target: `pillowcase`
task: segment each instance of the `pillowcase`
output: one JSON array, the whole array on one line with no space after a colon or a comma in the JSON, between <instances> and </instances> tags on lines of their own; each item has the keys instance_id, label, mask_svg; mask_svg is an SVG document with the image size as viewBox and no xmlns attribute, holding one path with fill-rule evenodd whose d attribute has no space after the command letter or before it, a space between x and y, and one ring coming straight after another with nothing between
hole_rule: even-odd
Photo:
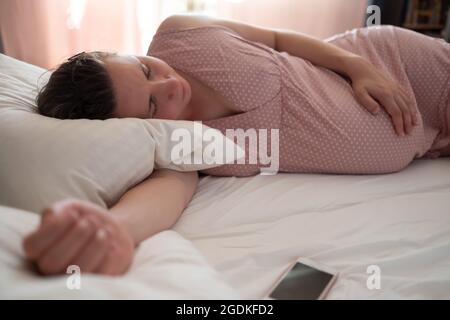
<instances>
[{"instance_id":1,"label":"pillowcase","mask_svg":"<svg viewBox=\"0 0 450 320\"><path fill-rule=\"evenodd\" d=\"M86 200L106 208L115 204L123 193L149 176L154 169L165 168L182 171L200 170L231 162L243 156L243 150L226 137L218 130L203 126L199 131L197 122L185 121L128 118L124 119L92 120L60 120L42 116L36 113L35 98L39 88L47 82L50 75L46 70L0 54L0 204L39 213L46 206L57 200L69 197ZM180 144L180 139L174 140L172 134L181 131L193 139L181 152L174 152ZM204 152L207 147L223 151L222 158ZM213 132L215 139L207 145L203 139L205 132ZM187 161L193 159L204 161Z\"/></svg>"},{"instance_id":2,"label":"pillowcase","mask_svg":"<svg viewBox=\"0 0 450 320\"><path fill-rule=\"evenodd\" d=\"M39 276L31 265L26 262L22 247L23 238L37 227L39 220L38 215L19 210L0 206L0 289L0 299L184 299L239 299L243 298L225 280L224 276L215 270L205 259L194 245L175 231L169 230L161 232L142 242L136 250L136 254L130 268L124 276L110 277L99 275L81 273L79 282L74 279L72 274L48 277Z\"/></svg>"}]
</instances>

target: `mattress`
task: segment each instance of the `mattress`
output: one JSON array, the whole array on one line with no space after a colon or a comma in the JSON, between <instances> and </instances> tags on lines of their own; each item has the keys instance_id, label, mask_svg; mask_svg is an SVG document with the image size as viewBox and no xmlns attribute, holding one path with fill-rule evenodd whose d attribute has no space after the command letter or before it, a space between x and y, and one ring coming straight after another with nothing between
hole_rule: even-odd
<instances>
[{"instance_id":1,"label":"mattress","mask_svg":"<svg viewBox=\"0 0 450 320\"><path fill-rule=\"evenodd\" d=\"M279 174L275 176L257 176L249 178L219 178L208 176L203 178L193 200L173 229L194 243L215 269L224 275L228 283L246 299L263 298L283 272L298 258L305 257L338 270L339 276L327 299L450 299L450 158L441 158L436 160L424 159L415 161L403 171L385 175L357 176L298 174ZM380 273L380 288L376 289L366 284L372 273L370 266L378 266Z\"/></svg>"},{"instance_id":2,"label":"mattress","mask_svg":"<svg viewBox=\"0 0 450 320\"><path fill-rule=\"evenodd\" d=\"M83 290L66 290L67 275L45 278L36 274L32 267L24 261L20 244L21 238L38 224L38 215L5 208L0 211L0 294L1 298L128 299L259 299L267 297L268 291L291 264L301 257L335 268L340 274L326 299L450 299L450 159L426 159L415 161L403 171L387 175L355 176L300 174L283 174L242 178L203 177L192 201L172 230L160 233L143 242L139 247L131 269L125 276L112 278L95 275L84 275ZM368 266L379 267L380 289L367 286Z\"/></svg>"}]
</instances>

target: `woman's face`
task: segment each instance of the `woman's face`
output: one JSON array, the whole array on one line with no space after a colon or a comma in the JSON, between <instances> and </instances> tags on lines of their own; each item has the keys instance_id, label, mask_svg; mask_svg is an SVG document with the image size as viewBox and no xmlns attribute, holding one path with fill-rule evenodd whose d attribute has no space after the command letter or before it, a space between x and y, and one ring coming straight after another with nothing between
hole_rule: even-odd
<instances>
[{"instance_id":1,"label":"woman's face","mask_svg":"<svg viewBox=\"0 0 450 320\"><path fill-rule=\"evenodd\" d=\"M151 118L180 120L185 119L189 116L189 104L192 94L190 84L165 62L154 57L118 54L109 56L103 60L106 68L112 79L117 101L117 106L114 112L114 116L120 118L125 118L129 117L146 119Z\"/></svg>"}]
</instances>

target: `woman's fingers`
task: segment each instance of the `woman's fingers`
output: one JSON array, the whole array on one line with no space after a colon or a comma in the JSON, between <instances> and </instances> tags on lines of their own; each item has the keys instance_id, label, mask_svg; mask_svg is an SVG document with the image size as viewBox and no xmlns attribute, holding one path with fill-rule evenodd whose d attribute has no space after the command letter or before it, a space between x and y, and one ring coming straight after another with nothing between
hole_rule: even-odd
<instances>
[{"instance_id":1,"label":"woman's fingers","mask_svg":"<svg viewBox=\"0 0 450 320\"><path fill-rule=\"evenodd\" d=\"M134 248L133 244L127 242L123 237L120 230L114 229L109 226L105 226L108 238L108 251L104 259L100 265L93 272L108 275L116 275L123 274L129 267L131 263L133 254L133 249L130 250L130 245Z\"/></svg>"},{"instance_id":2,"label":"woman's fingers","mask_svg":"<svg viewBox=\"0 0 450 320\"><path fill-rule=\"evenodd\" d=\"M401 136L405 134L404 124L403 113L400 106L398 106L395 100L392 96L388 95L381 95L380 99L386 110L391 117L396 133Z\"/></svg>"},{"instance_id":3,"label":"woman's fingers","mask_svg":"<svg viewBox=\"0 0 450 320\"><path fill-rule=\"evenodd\" d=\"M420 115L416 109L416 104L409 96L406 90L400 85L392 80L384 74L379 72L375 69L371 69L368 76L356 77L352 77L352 85L358 102L364 106L369 111L375 115L382 106L390 116L396 133L401 136L411 133L414 125L419 125Z\"/></svg>"},{"instance_id":4,"label":"woman's fingers","mask_svg":"<svg viewBox=\"0 0 450 320\"><path fill-rule=\"evenodd\" d=\"M360 102L367 110L373 114L377 114L379 112L380 108L380 107L377 101L376 101L367 93L368 92L364 90L360 92L359 91L358 96Z\"/></svg>"},{"instance_id":5,"label":"woman's fingers","mask_svg":"<svg viewBox=\"0 0 450 320\"><path fill-rule=\"evenodd\" d=\"M97 230L94 236L89 243L76 258L72 260L71 264L79 266L82 272L92 272L99 267L101 263L105 260L109 248L107 244L108 239L106 230L102 228Z\"/></svg>"},{"instance_id":6,"label":"woman's fingers","mask_svg":"<svg viewBox=\"0 0 450 320\"><path fill-rule=\"evenodd\" d=\"M51 246L64 236L65 233L70 229L77 219L77 213L72 211L67 211L56 214L50 218L46 217L47 220L42 224L40 228L26 237L23 244L24 250L28 258L35 260L45 253Z\"/></svg>"},{"instance_id":7,"label":"woman's fingers","mask_svg":"<svg viewBox=\"0 0 450 320\"><path fill-rule=\"evenodd\" d=\"M405 132L406 134L410 134L413 128L413 125L411 111L406 104L403 99L400 95L394 97L403 114L404 126Z\"/></svg>"},{"instance_id":8,"label":"woman's fingers","mask_svg":"<svg viewBox=\"0 0 450 320\"><path fill-rule=\"evenodd\" d=\"M108 251L105 256L103 260L97 267L97 268L92 271L96 273L108 275L114 275L119 273L118 270L119 266L116 260L115 262L113 258L117 257L118 251L116 244L113 240L114 236L114 231L109 227L105 227L106 234L108 239L111 239L111 241L108 241Z\"/></svg>"},{"instance_id":9,"label":"woman's fingers","mask_svg":"<svg viewBox=\"0 0 450 320\"><path fill-rule=\"evenodd\" d=\"M79 251L85 246L95 233L96 229L86 218L82 218L75 224L74 224L67 234L44 254L37 262L40 271L45 274L50 274L62 272L76 256Z\"/></svg>"},{"instance_id":10,"label":"woman's fingers","mask_svg":"<svg viewBox=\"0 0 450 320\"><path fill-rule=\"evenodd\" d=\"M416 110L414 102L410 99L403 89L402 88L401 93L400 93L406 105L409 109L411 113L412 121L413 125L418 125L419 121L419 118L418 111Z\"/></svg>"},{"instance_id":11,"label":"woman's fingers","mask_svg":"<svg viewBox=\"0 0 450 320\"><path fill-rule=\"evenodd\" d=\"M117 223L115 219L111 217L105 209L88 203L74 200L68 200L55 203L50 210L45 211L40 228L28 237L24 242L27 254L37 265L39 270L44 274L55 274L64 272L66 267L71 264L78 265L83 271L113 275L123 273L131 263L134 250L134 243L127 230Z\"/></svg>"}]
</instances>

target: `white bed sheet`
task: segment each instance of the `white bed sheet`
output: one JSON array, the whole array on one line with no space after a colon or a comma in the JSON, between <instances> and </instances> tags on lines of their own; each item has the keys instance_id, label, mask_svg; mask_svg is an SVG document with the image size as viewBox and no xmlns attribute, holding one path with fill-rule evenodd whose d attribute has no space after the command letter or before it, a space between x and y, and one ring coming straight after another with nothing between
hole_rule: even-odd
<instances>
[{"instance_id":1,"label":"white bed sheet","mask_svg":"<svg viewBox=\"0 0 450 320\"><path fill-rule=\"evenodd\" d=\"M213 266L224 275L229 284L244 298L263 298L284 270L299 257L307 257L336 269L341 273L328 298L336 299L450 299L450 158L431 160L416 160L406 169L395 174L367 176L351 176L300 174L279 174L275 176L259 176L248 178L228 178L204 177L192 202L174 228L186 238L191 240ZM366 268L371 265L379 266L381 273L381 288L369 290L366 283L369 276Z\"/></svg>"},{"instance_id":2,"label":"white bed sheet","mask_svg":"<svg viewBox=\"0 0 450 320\"><path fill-rule=\"evenodd\" d=\"M68 290L65 284L67 276L45 278L34 274L23 258L21 239L37 225L38 215L0 206L0 298L35 299L55 298L68 299L115 299L119 298L156 299L263 299L281 274L300 256L336 268L340 274L327 299L450 299L450 159L417 160L402 172L387 175L365 176L348 176L301 174L284 174L246 178L227 178L203 177L194 198L172 231L165 231L141 243L130 271L124 277L112 278L85 274L81 291ZM366 285L368 275L366 271L369 265L378 265L381 270L381 289L369 290Z\"/></svg>"}]
</instances>

